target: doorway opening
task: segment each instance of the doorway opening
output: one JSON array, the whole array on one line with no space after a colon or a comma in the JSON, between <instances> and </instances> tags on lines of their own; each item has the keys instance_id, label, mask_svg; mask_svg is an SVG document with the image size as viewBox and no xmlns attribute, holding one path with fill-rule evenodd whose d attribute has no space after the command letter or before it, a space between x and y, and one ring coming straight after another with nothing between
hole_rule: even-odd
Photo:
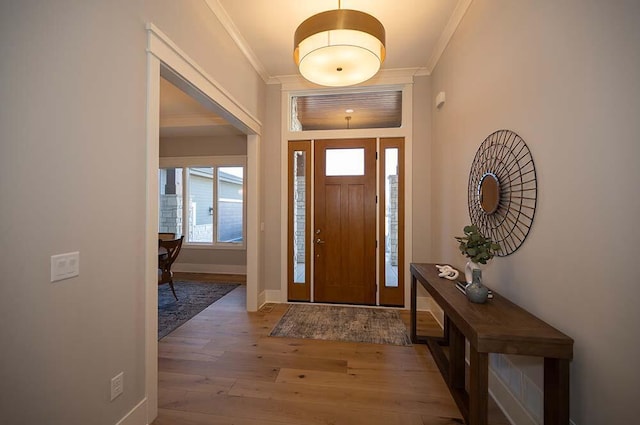
<instances>
[{"instance_id":1,"label":"doorway opening","mask_svg":"<svg viewBox=\"0 0 640 425\"><path fill-rule=\"evenodd\" d=\"M157 415L158 362L157 315L158 296L157 291L157 241L158 235L159 183L158 174L159 162L160 96L161 76L227 121L246 136L246 242L246 309L255 312L258 307L258 281L260 236L259 211L259 151L261 124L246 109L189 57L168 37L152 24L148 24L147 84L146 193L146 228L144 265L145 305L145 377L147 423L151 423Z\"/></svg>"}]
</instances>

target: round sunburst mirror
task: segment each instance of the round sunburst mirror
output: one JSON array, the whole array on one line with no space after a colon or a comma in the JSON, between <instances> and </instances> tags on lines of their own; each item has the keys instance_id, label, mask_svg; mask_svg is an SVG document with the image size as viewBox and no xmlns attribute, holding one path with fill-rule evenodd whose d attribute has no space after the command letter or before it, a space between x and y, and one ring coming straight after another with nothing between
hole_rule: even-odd
<instances>
[{"instance_id":1,"label":"round sunburst mirror","mask_svg":"<svg viewBox=\"0 0 640 425\"><path fill-rule=\"evenodd\" d=\"M531 153L523 139L511 130L500 130L491 134L483 141L474 158L469 177L468 194L469 212L472 223L485 235L501 245L501 249L495 253L499 256L505 256L514 252L521 246L529 232L534 218L537 200L537 184L535 167Z\"/></svg>"}]
</instances>

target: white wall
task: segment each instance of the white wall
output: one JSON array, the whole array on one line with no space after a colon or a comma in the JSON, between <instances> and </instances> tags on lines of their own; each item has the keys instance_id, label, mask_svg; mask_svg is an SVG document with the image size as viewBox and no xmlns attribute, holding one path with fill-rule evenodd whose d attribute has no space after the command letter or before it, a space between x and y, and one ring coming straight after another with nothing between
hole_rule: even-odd
<instances>
[{"instance_id":1,"label":"white wall","mask_svg":"<svg viewBox=\"0 0 640 425\"><path fill-rule=\"evenodd\" d=\"M243 106L260 120L263 118L266 93L266 85L222 26L203 0L178 1L174 0L144 0L148 14L147 19L153 23L181 48L186 49L189 56L212 77Z\"/></svg>"},{"instance_id":2,"label":"white wall","mask_svg":"<svg viewBox=\"0 0 640 425\"><path fill-rule=\"evenodd\" d=\"M115 424L144 398L144 274L145 192L146 22L152 20L252 113L261 118L264 105L264 85L202 1L178 2L170 1L114 0L107 2L49 1L1 1L0 6L0 177L0 259L1 281L0 323L0 424ZM80 277L54 284L49 283L50 255L80 250ZM120 371L124 371L124 395L109 402L109 380Z\"/></svg>"},{"instance_id":3,"label":"white wall","mask_svg":"<svg viewBox=\"0 0 640 425\"><path fill-rule=\"evenodd\" d=\"M264 263L262 276L264 280L265 289L280 290L281 286L281 210L284 206L281 196L280 163L281 155L286 153L281 153L282 134L281 129L281 84L269 84L267 88L267 101L262 154L263 174L263 191L264 221L265 225L263 243Z\"/></svg>"},{"instance_id":4,"label":"white wall","mask_svg":"<svg viewBox=\"0 0 640 425\"><path fill-rule=\"evenodd\" d=\"M495 259L484 273L486 283L575 339L575 356L571 366L571 419L579 425L636 423L640 346L635 329L640 320L635 294L638 285L633 270L637 261L634 246L640 235L640 200L638 196L640 145L640 85L637 78L640 67L640 3L631 1L601 2L594 1L526 2L475 0L471 6L432 75L432 95L445 90L447 100L442 110L433 110L433 248L436 258L462 267L464 260L458 253L454 239L469 220L467 209L467 179L472 158L483 139L496 129L508 128L520 134L530 147L538 173L538 207L531 232L521 248L511 256ZM540 364L523 372L540 383Z\"/></svg>"},{"instance_id":5,"label":"white wall","mask_svg":"<svg viewBox=\"0 0 640 425\"><path fill-rule=\"evenodd\" d=\"M234 136L217 136L207 137L203 136L195 137L160 137L159 148L160 157L204 156L239 155L247 155L247 144L245 135L236 135Z\"/></svg>"},{"instance_id":6,"label":"white wall","mask_svg":"<svg viewBox=\"0 0 640 425\"><path fill-rule=\"evenodd\" d=\"M145 34L141 16L143 3L128 1L110 2L1 2L0 13L1 64L0 91L3 100L0 118L0 192L2 293L0 300L2 339L0 385L0 422L15 424L63 424L80 423L113 424L144 397L144 348L143 309L138 307L143 299L144 187ZM50 255L80 250L80 277L54 284L49 283ZM122 370L125 374L125 394L111 404L109 400L109 379Z\"/></svg>"},{"instance_id":7,"label":"white wall","mask_svg":"<svg viewBox=\"0 0 640 425\"><path fill-rule=\"evenodd\" d=\"M412 159L413 183L413 203L412 207L413 221L413 244L410 258L412 262L423 262L432 261L431 254L431 225L432 209L438 206L431 203L431 174L432 170L431 161L431 117L430 113L432 101L431 78L427 76L414 77L413 94L413 155Z\"/></svg>"},{"instance_id":8,"label":"white wall","mask_svg":"<svg viewBox=\"0 0 640 425\"><path fill-rule=\"evenodd\" d=\"M408 256L410 262L430 262L437 261L432 257L431 246L431 227L432 209L438 207L433 205L431 199L432 195L431 180L432 169L431 160L431 106L432 102L431 85L431 78L427 76L414 76L412 112L413 116L413 154L412 158L413 188L411 213L413 218L412 237L412 246ZM417 289L419 299L430 297L425 289L419 285ZM427 308L421 305L419 300L419 308Z\"/></svg>"}]
</instances>

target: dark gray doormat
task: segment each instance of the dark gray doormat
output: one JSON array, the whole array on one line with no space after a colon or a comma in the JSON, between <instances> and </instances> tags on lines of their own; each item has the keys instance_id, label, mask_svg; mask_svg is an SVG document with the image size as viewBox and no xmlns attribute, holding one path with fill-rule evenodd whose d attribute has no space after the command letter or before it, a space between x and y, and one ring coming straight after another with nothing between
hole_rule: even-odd
<instances>
[{"instance_id":1,"label":"dark gray doormat","mask_svg":"<svg viewBox=\"0 0 640 425\"><path fill-rule=\"evenodd\" d=\"M182 281L174 280L174 286L178 299L176 302L168 284L158 286L158 339L162 338L177 328L239 285L232 283L219 283L187 281Z\"/></svg>"},{"instance_id":2,"label":"dark gray doormat","mask_svg":"<svg viewBox=\"0 0 640 425\"><path fill-rule=\"evenodd\" d=\"M305 305L295 304L290 307L271 332L269 336L354 342L400 345L408 347L411 343L406 328L397 311L393 310L353 307L317 305Z\"/></svg>"}]
</instances>

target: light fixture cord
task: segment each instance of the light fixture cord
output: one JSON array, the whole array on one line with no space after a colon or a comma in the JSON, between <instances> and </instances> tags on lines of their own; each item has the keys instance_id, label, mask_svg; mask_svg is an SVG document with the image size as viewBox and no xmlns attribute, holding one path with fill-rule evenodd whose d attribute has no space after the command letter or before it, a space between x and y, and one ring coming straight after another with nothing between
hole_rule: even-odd
<instances>
[{"instance_id":1,"label":"light fixture cord","mask_svg":"<svg viewBox=\"0 0 640 425\"><path fill-rule=\"evenodd\" d=\"M338 9L341 9L341 0L338 0Z\"/></svg>"}]
</instances>

